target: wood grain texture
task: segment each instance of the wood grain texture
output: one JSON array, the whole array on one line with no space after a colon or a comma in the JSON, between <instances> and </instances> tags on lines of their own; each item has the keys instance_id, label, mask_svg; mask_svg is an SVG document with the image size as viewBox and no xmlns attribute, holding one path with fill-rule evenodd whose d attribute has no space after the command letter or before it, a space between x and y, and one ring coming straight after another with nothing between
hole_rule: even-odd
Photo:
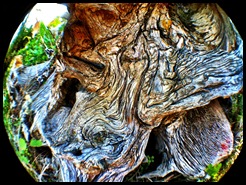
<instances>
[{"instance_id":1,"label":"wood grain texture","mask_svg":"<svg viewBox=\"0 0 246 185\"><path fill-rule=\"evenodd\" d=\"M22 118L22 133L28 142L31 138L40 139L43 143L43 147L48 148L50 154L45 156L35 152L35 162L37 166L38 181L122 181L127 174L134 170L143 162L150 133L154 132L158 141L157 146L158 150L162 155L162 161L157 170L141 177L144 178L165 177L168 173L176 171L191 179L206 176L204 170L208 164L217 164L229 156L233 149L233 135L228 121L216 99L220 97L227 98L243 89L243 62L242 55L243 42L239 34L231 21L219 6L215 4L196 4L134 3L126 4L110 3L88 4L84 3L69 4L70 16L64 32L58 55L51 60L44 63L28 67L17 65L18 60L11 70L7 83L11 104L11 115Z\"/></svg>"}]
</instances>

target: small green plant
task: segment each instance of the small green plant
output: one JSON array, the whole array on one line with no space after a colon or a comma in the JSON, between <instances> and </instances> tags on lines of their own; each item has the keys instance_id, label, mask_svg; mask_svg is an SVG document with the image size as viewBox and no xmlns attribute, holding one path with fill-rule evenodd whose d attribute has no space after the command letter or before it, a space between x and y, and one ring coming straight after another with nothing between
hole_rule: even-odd
<instances>
[{"instance_id":1,"label":"small green plant","mask_svg":"<svg viewBox=\"0 0 246 185\"><path fill-rule=\"evenodd\" d=\"M30 144L31 147L41 147L43 144L41 140L31 139Z\"/></svg>"},{"instance_id":2,"label":"small green plant","mask_svg":"<svg viewBox=\"0 0 246 185\"><path fill-rule=\"evenodd\" d=\"M30 159L31 155L28 150L28 144L24 138L19 138L18 146L18 150L16 151L18 158L19 156L20 161L26 164L30 163L29 157ZM41 140L33 139L32 138L29 144L30 147L41 147L43 144Z\"/></svg>"},{"instance_id":3,"label":"small green plant","mask_svg":"<svg viewBox=\"0 0 246 185\"><path fill-rule=\"evenodd\" d=\"M27 144L25 139L21 138L20 138L18 143L19 145L19 149L20 150L16 151L18 158L19 156L20 161L26 164L28 164L30 162L28 158L29 153L28 152Z\"/></svg>"},{"instance_id":4,"label":"small green plant","mask_svg":"<svg viewBox=\"0 0 246 185\"><path fill-rule=\"evenodd\" d=\"M232 105L231 112L229 116L230 120L230 122L234 123L235 122L239 123L242 122L243 118L243 94L237 94L232 96L231 95Z\"/></svg>"},{"instance_id":5,"label":"small green plant","mask_svg":"<svg viewBox=\"0 0 246 185\"><path fill-rule=\"evenodd\" d=\"M215 165L210 164L208 165L205 171L210 177L211 175L211 180L213 181L217 179L218 175L219 172L222 166L222 163L219 163Z\"/></svg>"},{"instance_id":6,"label":"small green plant","mask_svg":"<svg viewBox=\"0 0 246 185\"><path fill-rule=\"evenodd\" d=\"M147 162L142 164L141 165L139 171L141 174L145 172L146 172L146 171L149 167L151 164L152 163L154 163L154 156L150 156L149 155L145 156L147 157Z\"/></svg>"},{"instance_id":7,"label":"small green plant","mask_svg":"<svg viewBox=\"0 0 246 185\"><path fill-rule=\"evenodd\" d=\"M3 91L3 115L5 115L4 118L4 123L7 128L8 128L9 122L9 116L7 116L8 114L10 105L8 92L5 88Z\"/></svg>"},{"instance_id":8,"label":"small green plant","mask_svg":"<svg viewBox=\"0 0 246 185\"><path fill-rule=\"evenodd\" d=\"M146 155L147 159L147 161L141 164L137 169L126 176L124 180L126 182L145 182L145 180L143 179L139 179L137 178L147 172L150 167L153 162L154 164L154 156L152 156Z\"/></svg>"},{"instance_id":9,"label":"small green plant","mask_svg":"<svg viewBox=\"0 0 246 185\"><path fill-rule=\"evenodd\" d=\"M24 48L20 49L17 54L18 55L22 55L23 57L23 63L25 66L29 66L41 63L49 59L49 55L46 52L47 49L52 50L54 53L56 50L56 42L50 30L45 26L43 22L40 22L39 32L32 38L30 37Z\"/></svg>"},{"instance_id":10,"label":"small green plant","mask_svg":"<svg viewBox=\"0 0 246 185\"><path fill-rule=\"evenodd\" d=\"M19 141L19 151L22 152L26 151L27 147L27 143L26 142L23 138L20 138Z\"/></svg>"}]
</instances>

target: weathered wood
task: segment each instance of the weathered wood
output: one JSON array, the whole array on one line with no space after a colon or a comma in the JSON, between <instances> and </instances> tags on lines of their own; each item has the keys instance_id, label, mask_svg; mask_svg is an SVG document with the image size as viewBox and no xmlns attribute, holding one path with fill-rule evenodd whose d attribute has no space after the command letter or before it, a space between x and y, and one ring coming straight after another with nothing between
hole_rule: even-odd
<instances>
[{"instance_id":1,"label":"weathered wood","mask_svg":"<svg viewBox=\"0 0 246 185\"><path fill-rule=\"evenodd\" d=\"M220 97L226 98L239 92L243 86L243 78L242 39L231 21L219 6L215 4L136 3L122 4L115 3L68 4L70 14L57 55L48 62L32 66L18 65L17 57L10 72L7 82L7 89L10 95L11 109L10 115L22 118L22 133L28 142L33 138L43 141L42 147L49 149L50 155L40 157L35 153L39 181L46 181L50 179L54 181L123 181L124 177L139 166L144 159L150 133L155 132L158 142L157 147L163 158L157 170L141 177L165 177L169 172L176 171L184 175L187 179L202 177L206 175L204 171L208 164L216 164L230 155L233 149L233 135L228 121L216 99Z\"/></svg>"},{"instance_id":2,"label":"weathered wood","mask_svg":"<svg viewBox=\"0 0 246 185\"><path fill-rule=\"evenodd\" d=\"M162 154L162 163L158 166L156 171L145 174L140 178L164 177L170 173L175 171L181 173L188 179L195 179L205 176L205 170L209 164L216 165L222 161L230 155L233 149L233 135L231 130L231 126L224 113L218 101L219 100L214 100L209 105L171 115L163 119L163 124L153 130L154 134L157 139L156 147L158 152Z\"/></svg>"}]
</instances>

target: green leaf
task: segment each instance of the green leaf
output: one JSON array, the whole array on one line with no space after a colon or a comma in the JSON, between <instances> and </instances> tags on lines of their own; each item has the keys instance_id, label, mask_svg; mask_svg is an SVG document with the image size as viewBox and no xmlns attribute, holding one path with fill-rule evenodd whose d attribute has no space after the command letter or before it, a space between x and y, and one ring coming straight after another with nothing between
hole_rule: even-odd
<instances>
[{"instance_id":1,"label":"green leaf","mask_svg":"<svg viewBox=\"0 0 246 185\"><path fill-rule=\"evenodd\" d=\"M20 138L19 141L19 150L22 151L23 151L27 149L27 145L25 140L22 138Z\"/></svg>"},{"instance_id":2,"label":"green leaf","mask_svg":"<svg viewBox=\"0 0 246 185\"><path fill-rule=\"evenodd\" d=\"M46 27L43 22L40 22L40 30L39 31L41 36L43 37L45 35L46 31Z\"/></svg>"},{"instance_id":3,"label":"green leaf","mask_svg":"<svg viewBox=\"0 0 246 185\"><path fill-rule=\"evenodd\" d=\"M33 147L41 147L43 144L41 140L32 139L30 142L30 146Z\"/></svg>"},{"instance_id":4,"label":"green leaf","mask_svg":"<svg viewBox=\"0 0 246 185\"><path fill-rule=\"evenodd\" d=\"M26 164L28 164L29 163L29 159L25 156L24 155L20 155L19 157L20 161Z\"/></svg>"},{"instance_id":5,"label":"green leaf","mask_svg":"<svg viewBox=\"0 0 246 185\"><path fill-rule=\"evenodd\" d=\"M45 46L46 44L48 48L53 48L51 47L55 45L55 41L51 32L44 24L42 21L40 24L40 34L43 39L43 40L45 44Z\"/></svg>"},{"instance_id":6,"label":"green leaf","mask_svg":"<svg viewBox=\"0 0 246 185\"><path fill-rule=\"evenodd\" d=\"M54 20L49 23L48 27L56 27L60 24L62 23L59 17L56 17Z\"/></svg>"},{"instance_id":7,"label":"green leaf","mask_svg":"<svg viewBox=\"0 0 246 185\"><path fill-rule=\"evenodd\" d=\"M217 175L222 165L222 163L220 163L216 165L209 164L206 169L206 172L213 178L215 178Z\"/></svg>"}]
</instances>

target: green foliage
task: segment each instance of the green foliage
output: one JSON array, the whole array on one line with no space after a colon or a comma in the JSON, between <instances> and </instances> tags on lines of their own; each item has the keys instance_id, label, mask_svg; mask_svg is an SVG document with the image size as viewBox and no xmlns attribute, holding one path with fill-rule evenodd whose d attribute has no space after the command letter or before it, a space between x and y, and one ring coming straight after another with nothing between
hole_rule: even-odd
<instances>
[{"instance_id":1,"label":"green foliage","mask_svg":"<svg viewBox=\"0 0 246 185\"><path fill-rule=\"evenodd\" d=\"M61 37L67 22L67 19L65 19L60 17L56 17L54 20L49 23L48 27L55 36L55 40L58 41L60 37Z\"/></svg>"},{"instance_id":2,"label":"green foliage","mask_svg":"<svg viewBox=\"0 0 246 185\"><path fill-rule=\"evenodd\" d=\"M62 25L62 22L60 18L61 17L56 17L54 20L49 23L48 27L52 28L53 26L54 28L60 25L61 23Z\"/></svg>"},{"instance_id":3,"label":"green foliage","mask_svg":"<svg viewBox=\"0 0 246 185\"><path fill-rule=\"evenodd\" d=\"M5 88L3 91L3 115L7 115L9 110L10 105L8 92Z\"/></svg>"},{"instance_id":4,"label":"green foliage","mask_svg":"<svg viewBox=\"0 0 246 185\"><path fill-rule=\"evenodd\" d=\"M19 158L21 162L28 164L30 162L29 157L30 159L31 155L28 150L28 144L24 138L19 138L18 146L19 150L16 151L17 155ZM41 147L43 144L41 140L33 139L32 138L29 144L30 147Z\"/></svg>"},{"instance_id":5,"label":"green foliage","mask_svg":"<svg viewBox=\"0 0 246 185\"><path fill-rule=\"evenodd\" d=\"M18 50L22 49L29 40L28 38L30 38L32 34L32 28L26 28L25 26L25 22L23 22L20 26L19 31L15 38L12 40L7 52L6 57L4 63L4 71L6 71L6 69L8 66L11 60L16 54Z\"/></svg>"},{"instance_id":6,"label":"green foliage","mask_svg":"<svg viewBox=\"0 0 246 185\"><path fill-rule=\"evenodd\" d=\"M243 114L243 95L241 94L238 94L231 96L232 102L232 106L230 118L230 122L242 122Z\"/></svg>"},{"instance_id":7,"label":"green foliage","mask_svg":"<svg viewBox=\"0 0 246 185\"><path fill-rule=\"evenodd\" d=\"M23 57L23 63L25 66L29 66L41 63L48 60L49 59L49 55L46 52L47 49L51 50L56 51L56 43L54 38L52 34L49 29L45 26L43 22L40 22L39 32L32 38L27 42L24 48L20 49L17 53L17 55L22 55Z\"/></svg>"},{"instance_id":8,"label":"green foliage","mask_svg":"<svg viewBox=\"0 0 246 185\"><path fill-rule=\"evenodd\" d=\"M55 40L50 30L45 26L43 22L41 22L40 25L40 29L39 33L42 39L43 39L44 45L46 45L46 47L50 49L54 49L54 50L56 49L56 45Z\"/></svg>"},{"instance_id":9,"label":"green foliage","mask_svg":"<svg viewBox=\"0 0 246 185\"><path fill-rule=\"evenodd\" d=\"M64 22L59 26L58 30L59 32L63 32L64 29L66 25L66 21Z\"/></svg>"},{"instance_id":10,"label":"green foliage","mask_svg":"<svg viewBox=\"0 0 246 185\"><path fill-rule=\"evenodd\" d=\"M138 168L138 169L135 170L126 176L124 180L126 182L145 182L145 179L138 179L137 177L141 176L142 175L147 172L148 172L148 171L150 167L154 162L154 156L152 156L146 155L147 159L147 161L141 164Z\"/></svg>"},{"instance_id":11,"label":"green foliage","mask_svg":"<svg viewBox=\"0 0 246 185\"><path fill-rule=\"evenodd\" d=\"M208 165L205 171L209 176L211 176L212 181L213 180L217 180L216 179L220 170L222 166L222 163L221 163L214 165L210 164Z\"/></svg>"},{"instance_id":12,"label":"green foliage","mask_svg":"<svg viewBox=\"0 0 246 185\"><path fill-rule=\"evenodd\" d=\"M28 158L29 157L27 157L24 155L23 154L19 155L18 154L17 152L18 157L19 156L20 161L26 164L28 164L30 162Z\"/></svg>"},{"instance_id":13,"label":"green foliage","mask_svg":"<svg viewBox=\"0 0 246 185\"><path fill-rule=\"evenodd\" d=\"M31 147L41 147L43 144L41 140L31 139L30 144Z\"/></svg>"},{"instance_id":14,"label":"green foliage","mask_svg":"<svg viewBox=\"0 0 246 185\"><path fill-rule=\"evenodd\" d=\"M141 164L139 172L142 173L146 172L146 171L149 167L151 164L152 163L154 163L154 156L150 156L148 155L146 156L147 158L147 162L142 164Z\"/></svg>"},{"instance_id":15,"label":"green foliage","mask_svg":"<svg viewBox=\"0 0 246 185\"><path fill-rule=\"evenodd\" d=\"M154 163L154 156L148 156L147 154L148 164L149 165L151 164L149 163Z\"/></svg>"},{"instance_id":16,"label":"green foliage","mask_svg":"<svg viewBox=\"0 0 246 185\"><path fill-rule=\"evenodd\" d=\"M67 20L59 17L57 17L46 27L43 22L40 22L40 25L38 33L33 37L32 36L33 29L32 25L30 28L25 27L25 22L22 23L19 28L18 32L13 40L12 40L7 52L4 63L4 71L6 71L11 60L14 56L19 55L19 54L23 56L24 60L24 65L28 66L37 64L45 61L49 59L49 55L45 51L46 49L53 50L54 55L57 50L56 43L59 38L60 38L61 34L62 33L67 22ZM53 33L49 30L54 28L58 30L58 32Z\"/></svg>"},{"instance_id":17,"label":"green foliage","mask_svg":"<svg viewBox=\"0 0 246 185\"><path fill-rule=\"evenodd\" d=\"M19 143L18 141L19 146L19 150L17 151L16 152L17 156L19 157L20 161L26 164L30 163L29 162L28 156L30 155L28 152L27 144L25 140L26 139L20 138L19 139Z\"/></svg>"},{"instance_id":18,"label":"green foliage","mask_svg":"<svg viewBox=\"0 0 246 185\"><path fill-rule=\"evenodd\" d=\"M10 105L9 94L5 86L3 88L3 117L4 125L8 135L9 139L12 140L13 138L13 130L17 127L19 127L21 123L19 118L15 118L15 119L10 117L9 113L10 111Z\"/></svg>"},{"instance_id":19,"label":"green foliage","mask_svg":"<svg viewBox=\"0 0 246 185\"><path fill-rule=\"evenodd\" d=\"M22 152L26 150L27 149L27 145L25 140L22 138L20 138L19 141L19 151Z\"/></svg>"}]
</instances>

